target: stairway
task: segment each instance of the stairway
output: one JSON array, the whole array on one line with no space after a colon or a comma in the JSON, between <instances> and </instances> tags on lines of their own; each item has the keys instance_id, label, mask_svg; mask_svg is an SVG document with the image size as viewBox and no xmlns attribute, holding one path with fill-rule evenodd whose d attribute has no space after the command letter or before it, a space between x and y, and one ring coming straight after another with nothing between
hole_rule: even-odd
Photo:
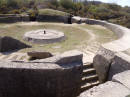
<instances>
[{"instance_id":1,"label":"stairway","mask_svg":"<svg viewBox=\"0 0 130 97\"><path fill-rule=\"evenodd\" d=\"M91 88L94 86L96 86L100 84L99 81L97 73L96 75L96 70L94 68L92 63L85 63L83 67L82 81L81 84L81 92L82 92Z\"/></svg>"},{"instance_id":2,"label":"stairway","mask_svg":"<svg viewBox=\"0 0 130 97\"><path fill-rule=\"evenodd\" d=\"M0 60L10 60L21 61L25 61L29 58L28 57L26 53L17 53L5 54L1 54L0 52Z\"/></svg>"}]
</instances>

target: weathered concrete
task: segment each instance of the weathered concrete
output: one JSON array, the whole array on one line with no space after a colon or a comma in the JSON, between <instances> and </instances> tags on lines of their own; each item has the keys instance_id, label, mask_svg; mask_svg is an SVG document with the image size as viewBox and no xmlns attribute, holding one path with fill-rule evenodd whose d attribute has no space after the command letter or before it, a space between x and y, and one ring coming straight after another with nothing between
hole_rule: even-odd
<instances>
[{"instance_id":1,"label":"weathered concrete","mask_svg":"<svg viewBox=\"0 0 130 97\"><path fill-rule=\"evenodd\" d=\"M118 73L125 72L123 71L130 70L130 56L127 55L121 52L119 53L117 53L114 58L112 62L111 67L109 73L109 80L111 80L113 76L114 75Z\"/></svg>"},{"instance_id":2,"label":"weathered concrete","mask_svg":"<svg viewBox=\"0 0 130 97\"><path fill-rule=\"evenodd\" d=\"M29 21L29 16L27 15L17 15L14 14L10 15L0 15L0 23L12 23L25 21L25 22Z\"/></svg>"},{"instance_id":3,"label":"weathered concrete","mask_svg":"<svg viewBox=\"0 0 130 97\"><path fill-rule=\"evenodd\" d=\"M4 15L0 15L0 22L3 23L10 23L19 22L26 21L24 22L30 21L30 19L29 15L25 15L15 14L6 15L2 14ZM68 23L68 16L61 16L57 15L53 16L47 15L39 15L36 17L36 21L43 22L59 22Z\"/></svg>"},{"instance_id":4,"label":"weathered concrete","mask_svg":"<svg viewBox=\"0 0 130 97\"><path fill-rule=\"evenodd\" d=\"M79 51L75 50L70 50L72 51L68 51L60 55L60 59L59 59L55 62L58 64L67 64L69 61L69 63L73 63L75 60L81 63L82 63L83 54ZM75 58L75 56L76 56L76 57Z\"/></svg>"},{"instance_id":5,"label":"weathered concrete","mask_svg":"<svg viewBox=\"0 0 130 97\"><path fill-rule=\"evenodd\" d=\"M119 73L113 76L112 81L114 81L120 83L130 89L130 70L126 71L125 71L121 73Z\"/></svg>"},{"instance_id":6,"label":"weathered concrete","mask_svg":"<svg viewBox=\"0 0 130 97\"><path fill-rule=\"evenodd\" d=\"M95 67L97 72L99 75L100 82L105 82L107 77L108 77L109 68L110 68L112 60L113 60L115 54L118 52L124 51L130 48L130 30L128 28L120 26L121 25L117 25L115 24L109 23L105 21L98 20L85 18L77 17L73 17L74 21L79 21L86 22L88 24L95 24L104 26L109 29L113 31L117 35L119 39L105 44L103 44L101 48L97 54L94 59L94 67Z\"/></svg>"},{"instance_id":7,"label":"weathered concrete","mask_svg":"<svg viewBox=\"0 0 130 97\"><path fill-rule=\"evenodd\" d=\"M86 23L91 24L96 24L104 26L109 29L113 31L117 35L119 39L105 44L103 44L103 47L112 51L117 52L123 51L129 48L130 48L130 45L127 44L130 44L130 30L128 28L120 26L121 25L118 25L106 22L107 21L96 20L92 19L88 19L87 18Z\"/></svg>"},{"instance_id":8,"label":"weathered concrete","mask_svg":"<svg viewBox=\"0 0 130 97\"><path fill-rule=\"evenodd\" d=\"M128 97L126 96L130 95L130 70L126 71L125 71L121 73L115 74L112 79L112 81L110 81L95 87L87 91L83 92L80 96L81 97Z\"/></svg>"},{"instance_id":9,"label":"weathered concrete","mask_svg":"<svg viewBox=\"0 0 130 97\"><path fill-rule=\"evenodd\" d=\"M71 57L66 53L63 54L61 59L62 60L58 59L58 62L55 63L55 61L45 61L47 62L36 60L37 61L27 62L12 62L0 61L0 97L76 97L78 94L80 89L80 85L82 73L82 57L81 53L74 51L71 53L70 51L72 57ZM72 58L72 60L63 62L63 56L65 56L65 59L71 58Z\"/></svg>"},{"instance_id":10,"label":"weathered concrete","mask_svg":"<svg viewBox=\"0 0 130 97\"><path fill-rule=\"evenodd\" d=\"M35 20L42 22L60 22L67 23L68 21L68 16L58 16L57 14L57 16L43 15L38 15L37 19Z\"/></svg>"},{"instance_id":11,"label":"weathered concrete","mask_svg":"<svg viewBox=\"0 0 130 97\"><path fill-rule=\"evenodd\" d=\"M112 81L108 82L104 84L102 84L91 89L87 91L82 93L79 97L125 97L129 95L130 94L130 90L128 89L124 86L116 82L110 82Z\"/></svg>"},{"instance_id":12,"label":"weathered concrete","mask_svg":"<svg viewBox=\"0 0 130 97\"><path fill-rule=\"evenodd\" d=\"M24 48L31 47L23 43L18 40L14 39L10 37L5 37L7 36L3 37L0 37L0 52L5 52L14 50L18 50Z\"/></svg>"},{"instance_id":13,"label":"weathered concrete","mask_svg":"<svg viewBox=\"0 0 130 97\"><path fill-rule=\"evenodd\" d=\"M110 23L109 23L105 21L98 20L85 18L78 17L74 17L72 18L76 21L80 21L78 20L84 21L88 24L95 24L104 26L109 29L113 31L117 35L119 39L108 43L102 45L103 47L114 52L118 52L123 51L129 48L130 48L130 44L129 46L130 42L130 30L128 28L118 25Z\"/></svg>"},{"instance_id":14,"label":"weathered concrete","mask_svg":"<svg viewBox=\"0 0 130 97\"><path fill-rule=\"evenodd\" d=\"M42 29L38 29L40 30L26 32L24 35L24 40L34 43L44 44L51 43L60 42L64 40L65 40L65 36L63 32L58 31L49 29L44 29L46 30Z\"/></svg>"},{"instance_id":15,"label":"weathered concrete","mask_svg":"<svg viewBox=\"0 0 130 97\"><path fill-rule=\"evenodd\" d=\"M102 47L101 47L94 58L93 61L94 68L96 69L97 75L98 73L100 83L102 83L106 81L107 79L108 74L109 70L112 60L114 57L115 56L113 52L109 50Z\"/></svg>"}]
</instances>

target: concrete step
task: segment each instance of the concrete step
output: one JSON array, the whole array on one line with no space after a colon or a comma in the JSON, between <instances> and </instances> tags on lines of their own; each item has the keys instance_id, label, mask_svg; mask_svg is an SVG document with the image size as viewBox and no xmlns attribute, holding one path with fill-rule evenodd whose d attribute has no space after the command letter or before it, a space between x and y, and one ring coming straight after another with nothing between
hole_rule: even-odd
<instances>
[{"instance_id":1,"label":"concrete step","mask_svg":"<svg viewBox=\"0 0 130 97\"><path fill-rule=\"evenodd\" d=\"M86 50L84 50L83 53L83 63L92 62L93 62L93 57L94 59L95 54L90 52Z\"/></svg>"},{"instance_id":2,"label":"concrete step","mask_svg":"<svg viewBox=\"0 0 130 97\"><path fill-rule=\"evenodd\" d=\"M11 60L16 60L18 56L17 54L12 54L12 56Z\"/></svg>"},{"instance_id":3,"label":"concrete step","mask_svg":"<svg viewBox=\"0 0 130 97\"><path fill-rule=\"evenodd\" d=\"M93 64L91 63L84 63L83 66L83 70L91 68L93 68Z\"/></svg>"},{"instance_id":4,"label":"concrete step","mask_svg":"<svg viewBox=\"0 0 130 97\"><path fill-rule=\"evenodd\" d=\"M97 53L97 49L93 48L88 48L87 50L92 53Z\"/></svg>"},{"instance_id":5,"label":"concrete step","mask_svg":"<svg viewBox=\"0 0 130 97\"><path fill-rule=\"evenodd\" d=\"M5 60L13 60L13 59L15 56L15 54L11 54L7 56L9 57Z\"/></svg>"},{"instance_id":6,"label":"concrete step","mask_svg":"<svg viewBox=\"0 0 130 97\"><path fill-rule=\"evenodd\" d=\"M26 59L26 54L24 53L18 53L17 55L19 56L15 59L18 60L24 60L25 57Z\"/></svg>"},{"instance_id":7,"label":"concrete step","mask_svg":"<svg viewBox=\"0 0 130 97\"><path fill-rule=\"evenodd\" d=\"M97 81L92 82L94 81L87 83L81 86L81 92L82 92L91 88L100 84L100 83L101 82Z\"/></svg>"},{"instance_id":8,"label":"concrete step","mask_svg":"<svg viewBox=\"0 0 130 97\"><path fill-rule=\"evenodd\" d=\"M24 61L28 61L29 57L27 54L23 60Z\"/></svg>"},{"instance_id":9,"label":"concrete step","mask_svg":"<svg viewBox=\"0 0 130 97\"><path fill-rule=\"evenodd\" d=\"M82 78L82 82L86 81L86 82L94 80L98 80L98 75L96 74L94 75L85 76Z\"/></svg>"},{"instance_id":10,"label":"concrete step","mask_svg":"<svg viewBox=\"0 0 130 97\"><path fill-rule=\"evenodd\" d=\"M0 58L0 60L2 60L6 58L8 56L6 55L1 55Z\"/></svg>"},{"instance_id":11,"label":"concrete step","mask_svg":"<svg viewBox=\"0 0 130 97\"><path fill-rule=\"evenodd\" d=\"M99 47L94 46L90 46L86 48L87 50L88 51L92 53L96 53L97 52Z\"/></svg>"},{"instance_id":12,"label":"concrete step","mask_svg":"<svg viewBox=\"0 0 130 97\"><path fill-rule=\"evenodd\" d=\"M93 68L87 68L89 69L84 69L82 75L82 76L86 76L90 74L96 74L96 70Z\"/></svg>"},{"instance_id":13,"label":"concrete step","mask_svg":"<svg viewBox=\"0 0 130 97\"><path fill-rule=\"evenodd\" d=\"M7 55L2 55L1 53L0 58L2 60L19 60L20 61L27 60L27 54L25 53L14 53Z\"/></svg>"}]
</instances>

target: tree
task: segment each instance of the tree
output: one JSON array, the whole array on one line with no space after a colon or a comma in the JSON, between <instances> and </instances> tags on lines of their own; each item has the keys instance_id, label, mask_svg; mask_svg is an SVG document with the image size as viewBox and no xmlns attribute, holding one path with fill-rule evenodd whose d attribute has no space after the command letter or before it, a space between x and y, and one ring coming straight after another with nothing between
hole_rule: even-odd
<instances>
[{"instance_id":1,"label":"tree","mask_svg":"<svg viewBox=\"0 0 130 97\"><path fill-rule=\"evenodd\" d=\"M57 0L53 0L50 2L52 6L53 5L56 9L59 7L59 2Z\"/></svg>"},{"instance_id":2,"label":"tree","mask_svg":"<svg viewBox=\"0 0 130 97\"><path fill-rule=\"evenodd\" d=\"M72 0L60 0L60 4L63 8L68 9L73 9L74 4Z\"/></svg>"}]
</instances>

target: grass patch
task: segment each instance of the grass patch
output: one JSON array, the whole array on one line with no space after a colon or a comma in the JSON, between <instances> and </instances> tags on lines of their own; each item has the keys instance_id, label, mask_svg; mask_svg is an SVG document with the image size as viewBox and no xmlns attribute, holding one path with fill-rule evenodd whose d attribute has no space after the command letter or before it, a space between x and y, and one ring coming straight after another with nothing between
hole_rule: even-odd
<instances>
[{"instance_id":1,"label":"grass patch","mask_svg":"<svg viewBox=\"0 0 130 97\"><path fill-rule=\"evenodd\" d=\"M90 25L84 24L86 25L81 25L81 27L91 30L93 33L94 35L95 33L96 39L94 39L98 42L103 43L109 42L114 40L117 39L118 39L118 38L115 33L108 29L102 26L98 25Z\"/></svg>"},{"instance_id":2,"label":"grass patch","mask_svg":"<svg viewBox=\"0 0 130 97\"><path fill-rule=\"evenodd\" d=\"M1 32L0 35L1 36L9 36L14 37L14 38L19 40L27 44L32 46L32 48L28 48L20 50L20 52L26 52L35 50L42 51L59 52L63 52L67 50L70 50L75 49L79 46L82 45L83 42L90 38L89 34L85 31L81 29L76 28L71 25L62 24L61 22L61 24L57 23L40 23L37 25L21 25L20 23L17 23L13 24L7 25L7 27L3 27L6 25L2 26L0 26L0 30L1 29L5 32ZM66 40L61 42L50 44L34 44L23 40L23 37L25 33L32 30L43 29L45 28L48 29L52 29L64 32L66 37Z\"/></svg>"},{"instance_id":3,"label":"grass patch","mask_svg":"<svg viewBox=\"0 0 130 97\"><path fill-rule=\"evenodd\" d=\"M39 15L45 15L58 16L56 15L61 16L67 16L68 14L68 13L56 10L52 9L39 9Z\"/></svg>"},{"instance_id":4,"label":"grass patch","mask_svg":"<svg viewBox=\"0 0 130 97\"><path fill-rule=\"evenodd\" d=\"M91 41L89 41L91 37L90 36L87 31L83 30L82 28L86 29L91 30L94 35L95 35L95 40L93 41L97 41L99 43L104 43L117 39L115 33L105 28L96 26L94 25L80 25L76 24L70 25L72 24L55 23L51 23L43 22L45 23L39 22L38 23L36 22L23 23L19 22L21 23L4 24L0 24L0 36L9 36L19 40L27 44L32 46L32 48L26 48L19 51L20 52L37 51L45 51L54 53L57 52L62 52L74 49L83 49L82 47L83 45L88 46L88 41L91 42ZM65 36L66 36L66 40L61 42L50 44L34 44L23 40L23 37L26 32L34 30L38 30L39 29L52 29L57 30L63 32L64 32ZM92 44L94 42L90 43Z\"/></svg>"}]
</instances>

